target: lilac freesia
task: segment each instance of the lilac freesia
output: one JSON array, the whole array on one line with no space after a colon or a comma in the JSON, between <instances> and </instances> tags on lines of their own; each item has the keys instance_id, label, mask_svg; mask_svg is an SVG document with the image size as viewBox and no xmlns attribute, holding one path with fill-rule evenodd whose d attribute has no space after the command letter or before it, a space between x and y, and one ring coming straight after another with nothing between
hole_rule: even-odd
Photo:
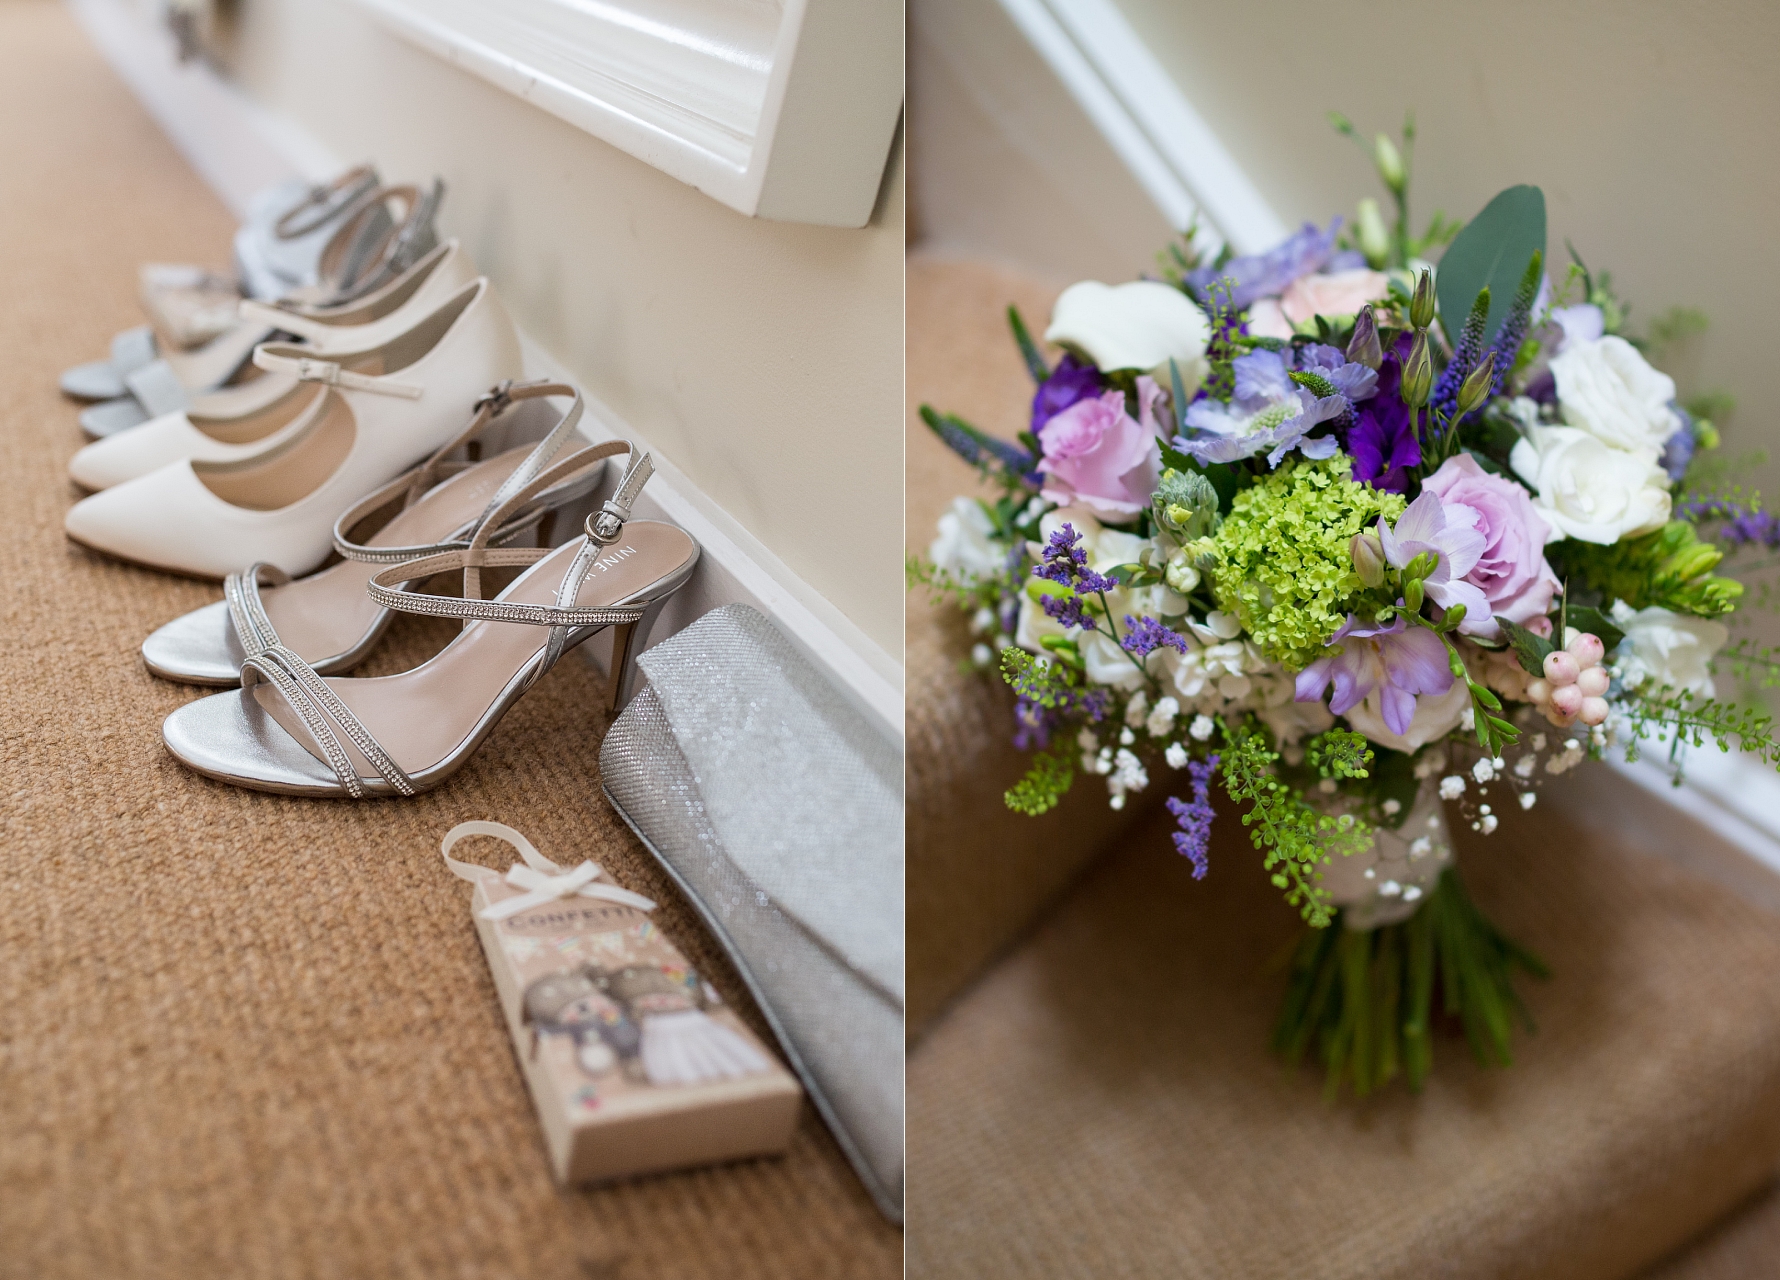
<instances>
[{"instance_id":1,"label":"lilac freesia","mask_svg":"<svg viewBox=\"0 0 1780 1280\"><path fill-rule=\"evenodd\" d=\"M1439 556L1434 569L1422 580L1427 597L1444 609L1463 604L1470 619L1488 618L1489 601L1482 589L1466 579L1490 543L1484 532L1476 527L1480 519L1477 509L1461 504L1446 505L1436 491L1428 487L1404 512L1393 530L1380 518L1377 529L1387 563L1400 570L1424 552Z\"/></svg>"},{"instance_id":2,"label":"lilac freesia","mask_svg":"<svg viewBox=\"0 0 1780 1280\"><path fill-rule=\"evenodd\" d=\"M1102 385L1101 373L1093 365L1079 360L1072 354L1065 354L1057 366L1036 392L1033 399L1030 428L1034 437L1041 437L1045 426L1056 416L1082 400L1099 395Z\"/></svg>"},{"instance_id":3,"label":"lilac freesia","mask_svg":"<svg viewBox=\"0 0 1780 1280\"><path fill-rule=\"evenodd\" d=\"M1307 222L1300 231L1263 253L1234 258L1222 265L1202 267L1186 276L1188 283L1202 294L1227 276L1236 282L1227 301L1237 311L1245 310L1258 299L1277 296L1299 278L1318 270L1330 261L1342 219L1335 217L1326 232Z\"/></svg>"},{"instance_id":4,"label":"lilac freesia","mask_svg":"<svg viewBox=\"0 0 1780 1280\"><path fill-rule=\"evenodd\" d=\"M1234 397L1228 402L1204 397L1188 407L1184 423L1195 435L1176 438L1173 447L1204 463L1225 463L1267 452L1269 465L1276 468L1287 453L1296 448L1312 459L1328 458L1340 447L1335 437L1306 438L1314 427L1352 415L1353 405L1331 373L1312 369L1336 387L1336 395L1321 397L1291 381L1290 353L1261 350L1233 360ZM1332 370L1357 391L1372 392L1365 380L1342 370ZM1369 374L1373 372L1360 365L1352 366Z\"/></svg>"},{"instance_id":5,"label":"lilac freesia","mask_svg":"<svg viewBox=\"0 0 1780 1280\"><path fill-rule=\"evenodd\" d=\"M1394 734L1406 733L1415 714L1417 695L1445 695L1455 680L1449 667L1444 642L1432 632L1422 627L1410 627L1406 618L1399 616L1388 626L1363 626L1353 614L1330 640L1336 654L1316 660L1296 676L1295 699L1301 702L1319 702L1332 682L1334 690L1328 709L1337 716L1349 712L1375 691L1379 692L1383 719Z\"/></svg>"}]
</instances>

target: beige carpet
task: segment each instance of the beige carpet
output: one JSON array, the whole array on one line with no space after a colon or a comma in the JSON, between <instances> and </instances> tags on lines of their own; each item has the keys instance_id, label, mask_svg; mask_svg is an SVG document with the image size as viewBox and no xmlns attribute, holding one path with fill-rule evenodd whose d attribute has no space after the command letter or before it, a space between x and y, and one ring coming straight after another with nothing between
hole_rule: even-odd
<instances>
[{"instance_id":1,"label":"beige carpet","mask_svg":"<svg viewBox=\"0 0 1780 1280\"><path fill-rule=\"evenodd\" d=\"M1479 903L1554 966L1552 982L1522 984L1540 1030L1519 1040L1514 1069L1488 1072L1472 1065L1458 1036L1440 1034L1434 1080L1418 1099L1395 1087L1364 1104L1324 1105L1314 1073L1282 1071L1264 1047L1280 986L1267 964L1295 929L1224 802L1207 880L1197 883L1168 845L1166 813L1098 867L1057 912L929 1029L909 1061L909 1276L929 1280L1077 1277L1350 1280L1417 1277L1622 1280L1710 1224L1771 1177L1780 1148L1780 931L1776 917L1657 858L1616 850L1547 810L1539 823L1516 810L1488 842L1461 830L1462 862ZM1696 1255L1663 1280L1780 1274L1709 1266ZM1730 1254L1736 1241L1700 1246Z\"/></svg>"},{"instance_id":2,"label":"beige carpet","mask_svg":"<svg viewBox=\"0 0 1780 1280\"><path fill-rule=\"evenodd\" d=\"M75 411L54 389L59 369L104 352L112 332L138 322L133 275L141 259L225 264L232 221L89 46L65 10L44 0L0 3L0 502L9 530L0 634L0 884L0 1277L50 1278L451 1277L599 1280L652 1277L888 1277L900 1274L901 1236L878 1216L808 1108L789 1156L566 1194L550 1184L540 1137L468 914L468 887L445 872L437 843L451 823L475 817L510 822L556 857L595 857L624 883L662 901L660 924L738 1004L745 993L668 882L607 808L598 790L599 678L581 662L567 661L518 707L457 781L417 801L356 804L296 801L231 789L184 772L159 745L159 721L195 692L147 676L135 648L154 625L218 596L216 587L102 561L63 540ZM407 666L447 632L405 626L376 662L383 671Z\"/></svg>"}]
</instances>

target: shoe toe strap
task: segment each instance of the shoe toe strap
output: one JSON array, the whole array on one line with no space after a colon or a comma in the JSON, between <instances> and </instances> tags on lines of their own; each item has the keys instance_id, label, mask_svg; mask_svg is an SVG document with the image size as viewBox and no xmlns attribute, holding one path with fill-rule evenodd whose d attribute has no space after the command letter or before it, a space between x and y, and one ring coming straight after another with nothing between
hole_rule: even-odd
<instances>
[{"instance_id":1,"label":"shoe toe strap","mask_svg":"<svg viewBox=\"0 0 1780 1280\"><path fill-rule=\"evenodd\" d=\"M275 627L266 612L260 590L261 586L282 586L290 582L290 575L276 566L265 562L257 562L244 571L228 575L224 581L224 595L235 634L246 655L252 657L281 643Z\"/></svg>"},{"instance_id":2,"label":"shoe toe strap","mask_svg":"<svg viewBox=\"0 0 1780 1280\"><path fill-rule=\"evenodd\" d=\"M245 696L262 680L274 686L303 722L320 747L346 793L353 799L365 799L368 793L334 727L339 728L377 772L399 794L410 797L417 792L413 784L363 724L325 682L299 655L282 645L274 645L247 659L242 668L242 685Z\"/></svg>"}]
</instances>

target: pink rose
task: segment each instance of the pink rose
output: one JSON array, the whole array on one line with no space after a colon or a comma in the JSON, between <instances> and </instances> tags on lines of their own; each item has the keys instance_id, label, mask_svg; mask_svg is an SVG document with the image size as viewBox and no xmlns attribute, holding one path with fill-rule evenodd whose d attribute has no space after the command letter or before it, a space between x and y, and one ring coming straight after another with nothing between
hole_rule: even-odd
<instances>
[{"instance_id":1,"label":"pink rose","mask_svg":"<svg viewBox=\"0 0 1780 1280\"><path fill-rule=\"evenodd\" d=\"M1113 523L1129 519L1147 506L1158 476L1160 457L1153 414L1160 391L1150 378L1140 377L1138 385L1143 424L1126 413L1124 393L1114 390L1080 401L1050 419L1041 432L1042 459L1037 469L1047 477L1041 491L1046 499L1060 505L1080 504Z\"/></svg>"},{"instance_id":2,"label":"pink rose","mask_svg":"<svg viewBox=\"0 0 1780 1280\"><path fill-rule=\"evenodd\" d=\"M1295 331L1290 321L1286 319L1278 300L1271 298L1263 298L1253 303L1249 309L1247 319L1248 332L1253 336L1270 337L1289 340L1294 336Z\"/></svg>"},{"instance_id":3,"label":"pink rose","mask_svg":"<svg viewBox=\"0 0 1780 1280\"><path fill-rule=\"evenodd\" d=\"M1329 317L1356 315L1367 303L1382 299L1389 294L1388 278L1383 273L1362 268L1337 272L1302 276L1291 284L1280 297L1280 306L1285 318L1294 324L1308 321L1319 314Z\"/></svg>"},{"instance_id":4,"label":"pink rose","mask_svg":"<svg viewBox=\"0 0 1780 1280\"><path fill-rule=\"evenodd\" d=\"M1500 633L1494 614L1526 626L1545 617L1559 583L1542 552L1552 530L1534 509L1528 490L1511 480L1485 472L1470 455L1462 453L1450 458L1423 485L1423 491L1438 495L1452 521L1455 506L1468 510L1475 519L1472 527L1485 536L1485 549L1464 580L1480 589L1490 604L1490 617L1467 616L1459 628L1462 633L1497 638Z\"/></svg>"}]
</instances>

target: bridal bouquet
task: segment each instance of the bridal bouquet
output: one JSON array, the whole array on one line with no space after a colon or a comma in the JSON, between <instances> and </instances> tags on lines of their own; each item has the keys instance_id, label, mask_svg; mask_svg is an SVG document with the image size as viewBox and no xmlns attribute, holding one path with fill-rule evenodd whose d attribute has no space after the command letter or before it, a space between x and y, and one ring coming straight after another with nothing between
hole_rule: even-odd
<instances>
[{"instance_id":1,"label":"bridal bouquet","mask_svg":"<svg viewBox=\"0 0 1780 1280\"><path fill-rule=\"evenodd\" d=\"M1296 952L1275 1044L1291 1061L1312 1054L1361 1094L1401 1073L1418 1088L1431 1068L1435 993L1484 1063L1508 1063L1517 969L1542 974L1540 962L1495 929L1467 897L1453 864L1444 801L1487 836L1504 806L1534 807L1540 782L1615 747L1634 755L1640 739L1734 747L1780 761L1768 716L1715 694L1714 658L1743 674L1773 670L1772 652L1726 644L1743 585L1714 571L1735 548L1780 545L1780 524L1712 476L1716 430L1646 358L1656 343L1632 336L1608 278L1574 260L1558 285L1547 272L1544 198L1536 187L1510 187L1461 228L1438 215L1419 238L1409 226L1406 145L1379 137L1374 153L1397 218L1363 200L1352 230L1311 225L1262 255L1201 260L1190 234L1164 258L1164 279L1076 284L1060 295L1044 337L1064 353L1053 365L1010 308L1012 331L1036 384L1029 430L1010 442L923 406L926 424L997 486L995 499L957 498L913 578L954 597L970 616L976 666L995 667L1017 694L1015 740L1033 762L1005 799L1018 812L1045 813L1085 773L1103 781L1114 809L1152 785L1168 788L1177 849L1204 878L1218 783L1249 830L1264 870L1309 926ZM1656 326L1661 338L1700 321L1685 312Z\"/></svg>"}]
</instances>

